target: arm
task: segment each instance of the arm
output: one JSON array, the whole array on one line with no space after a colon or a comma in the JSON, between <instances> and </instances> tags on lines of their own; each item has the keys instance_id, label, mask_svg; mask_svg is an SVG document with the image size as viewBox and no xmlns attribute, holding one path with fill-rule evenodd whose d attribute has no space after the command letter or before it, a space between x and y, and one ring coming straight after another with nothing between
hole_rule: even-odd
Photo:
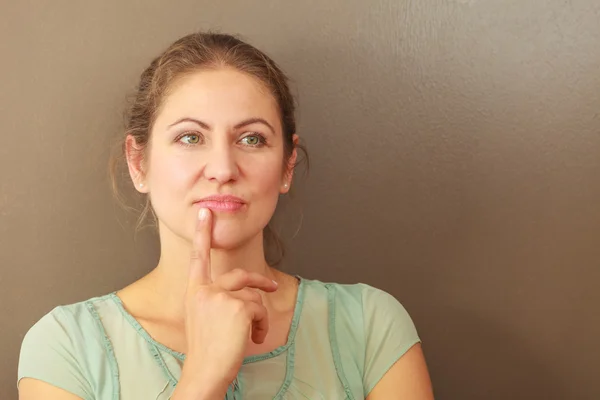
<instances>
[{"instance_id":1,"label":"arm","mask_svg":"<svg viewBox=\"0 0 600 400\"><path fill-rule=\"evenodd\" d=\"M44 316L30 328L23 339L19 358L18 373L18 388L20 400L85 400L93 398L93 390L86 377L85 371L80 363L81 355L77 348L76 343L81 343L81 332L78 328L77 321L73 319L73 314L58 307Z\"/></svg>"},{"instance_id":2,"label":"arm","mask_svg":"<svg viewBox=\"0 0 600 400\"><path fill-rule=\"evenodd\" d=\"M365 285L362 293L365 337L365 364L363 380L364 396L369 400L401 399L420 400L433 400L432 388L419 337L415 326L409 314L399 301L387 292Z\"/></svg>"},{"instance_id":3,"label":"arm","mask_svg":"<svg viewBox=\"0 0 600 400\"><path fill-rule=\"evenodd\" d=\"M83 400L80 398L67 391L37 379L29 378L23 378L19 383L19 400L42 400L40 399L49 400Z\"/></svg>"},{"instance_id":4,"label":"arm","mask_svg":"<svg viewBox=\"0 0 600 400\"><path fill-rule=\"evenodd\" d=\"M383 400L400 399L423 400L434 400L432 387L428 371L420 343L417 343L409 350L391 367L368 395L366 400Z\"/></svg>"}]
</instances>

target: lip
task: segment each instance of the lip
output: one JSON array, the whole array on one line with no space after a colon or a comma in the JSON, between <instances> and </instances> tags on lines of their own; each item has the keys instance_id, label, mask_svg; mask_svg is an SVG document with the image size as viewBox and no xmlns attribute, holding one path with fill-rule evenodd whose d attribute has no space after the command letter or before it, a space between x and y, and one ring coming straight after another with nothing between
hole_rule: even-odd
<instances>
[{"instance_id":1,"label":"lip","mask_svg":"<svg viewBox=\"0 0 600 400\"><path fill-rule=\"evenodd\" d=\"M213 196L208 196L194 202L194 205L200 208L207 208L212 211L223 212L234 212L239 210L245 206L245 201L238 197L230 195L211 195Z\"/></svg>"}]
</instances>

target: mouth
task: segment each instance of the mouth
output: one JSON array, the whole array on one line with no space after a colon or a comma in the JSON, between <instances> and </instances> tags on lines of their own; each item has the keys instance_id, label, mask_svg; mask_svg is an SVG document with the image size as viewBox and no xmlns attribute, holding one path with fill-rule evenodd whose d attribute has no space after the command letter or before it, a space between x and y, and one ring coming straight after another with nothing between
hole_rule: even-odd
<instances>
[{"instance_id":1,"label":"mouth","mask_svg":"<svg viewBox=\"0 0 600 400\"><path fill-rule=\"evenodd\" d=\"M214 212L227 212L232 213L241 210L246 204L246 202L240 198L234 196L228 195L215 195L206 197L194 202L194 206L201 208L207 208Z\"/></svg>"}]
</instances>

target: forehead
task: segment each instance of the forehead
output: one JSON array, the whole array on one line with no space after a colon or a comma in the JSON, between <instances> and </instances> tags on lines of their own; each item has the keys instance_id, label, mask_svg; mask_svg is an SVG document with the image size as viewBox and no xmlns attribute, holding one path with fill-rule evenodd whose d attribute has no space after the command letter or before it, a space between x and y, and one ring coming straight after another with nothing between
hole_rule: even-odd
<instances>
[{"instance_id":1,"label":"forehead","mask_svg":"<svg viewBox=\"0 0 600 400\"><path fill-rule=\"evenodd\" d=\"M192 73L178 80L170 90L163 103L157 120L169 120L186 116L196 116L204 119L210 123L230 122L235 123L242 119L253 117L261 117L269 120L274 126L278 125L279 116L277 104L273 96L265 85L256 78L249 75L230 68L224 68L215 70L203 70Z\"/></svg>"}]
</instances>

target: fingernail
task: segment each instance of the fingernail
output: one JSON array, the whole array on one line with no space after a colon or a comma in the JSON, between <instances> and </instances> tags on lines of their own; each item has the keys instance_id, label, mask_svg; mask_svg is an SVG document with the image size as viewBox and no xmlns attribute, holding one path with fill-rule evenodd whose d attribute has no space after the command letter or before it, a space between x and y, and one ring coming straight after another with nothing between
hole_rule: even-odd
<instances>
[{"instance_id":1,"label":"fingernail","mask_svg":"<svg viewBox=\"0 0 600 400\"><path fill-rule=\"evenodd\" d=\"M271 281L276 285L274 286L278 286L278 283L274 280Z\"/></svg>"},{"instance_id":2,"label":"fingernail","mask_svg":"<svg viewBox=\"0 0 600 400\"><path fill-rule=\"evenodd\" d=\"M206 220L208 216L208 210L205 208L200 208L198 216L199 220Z\"/></svg>"}]
</instances>

